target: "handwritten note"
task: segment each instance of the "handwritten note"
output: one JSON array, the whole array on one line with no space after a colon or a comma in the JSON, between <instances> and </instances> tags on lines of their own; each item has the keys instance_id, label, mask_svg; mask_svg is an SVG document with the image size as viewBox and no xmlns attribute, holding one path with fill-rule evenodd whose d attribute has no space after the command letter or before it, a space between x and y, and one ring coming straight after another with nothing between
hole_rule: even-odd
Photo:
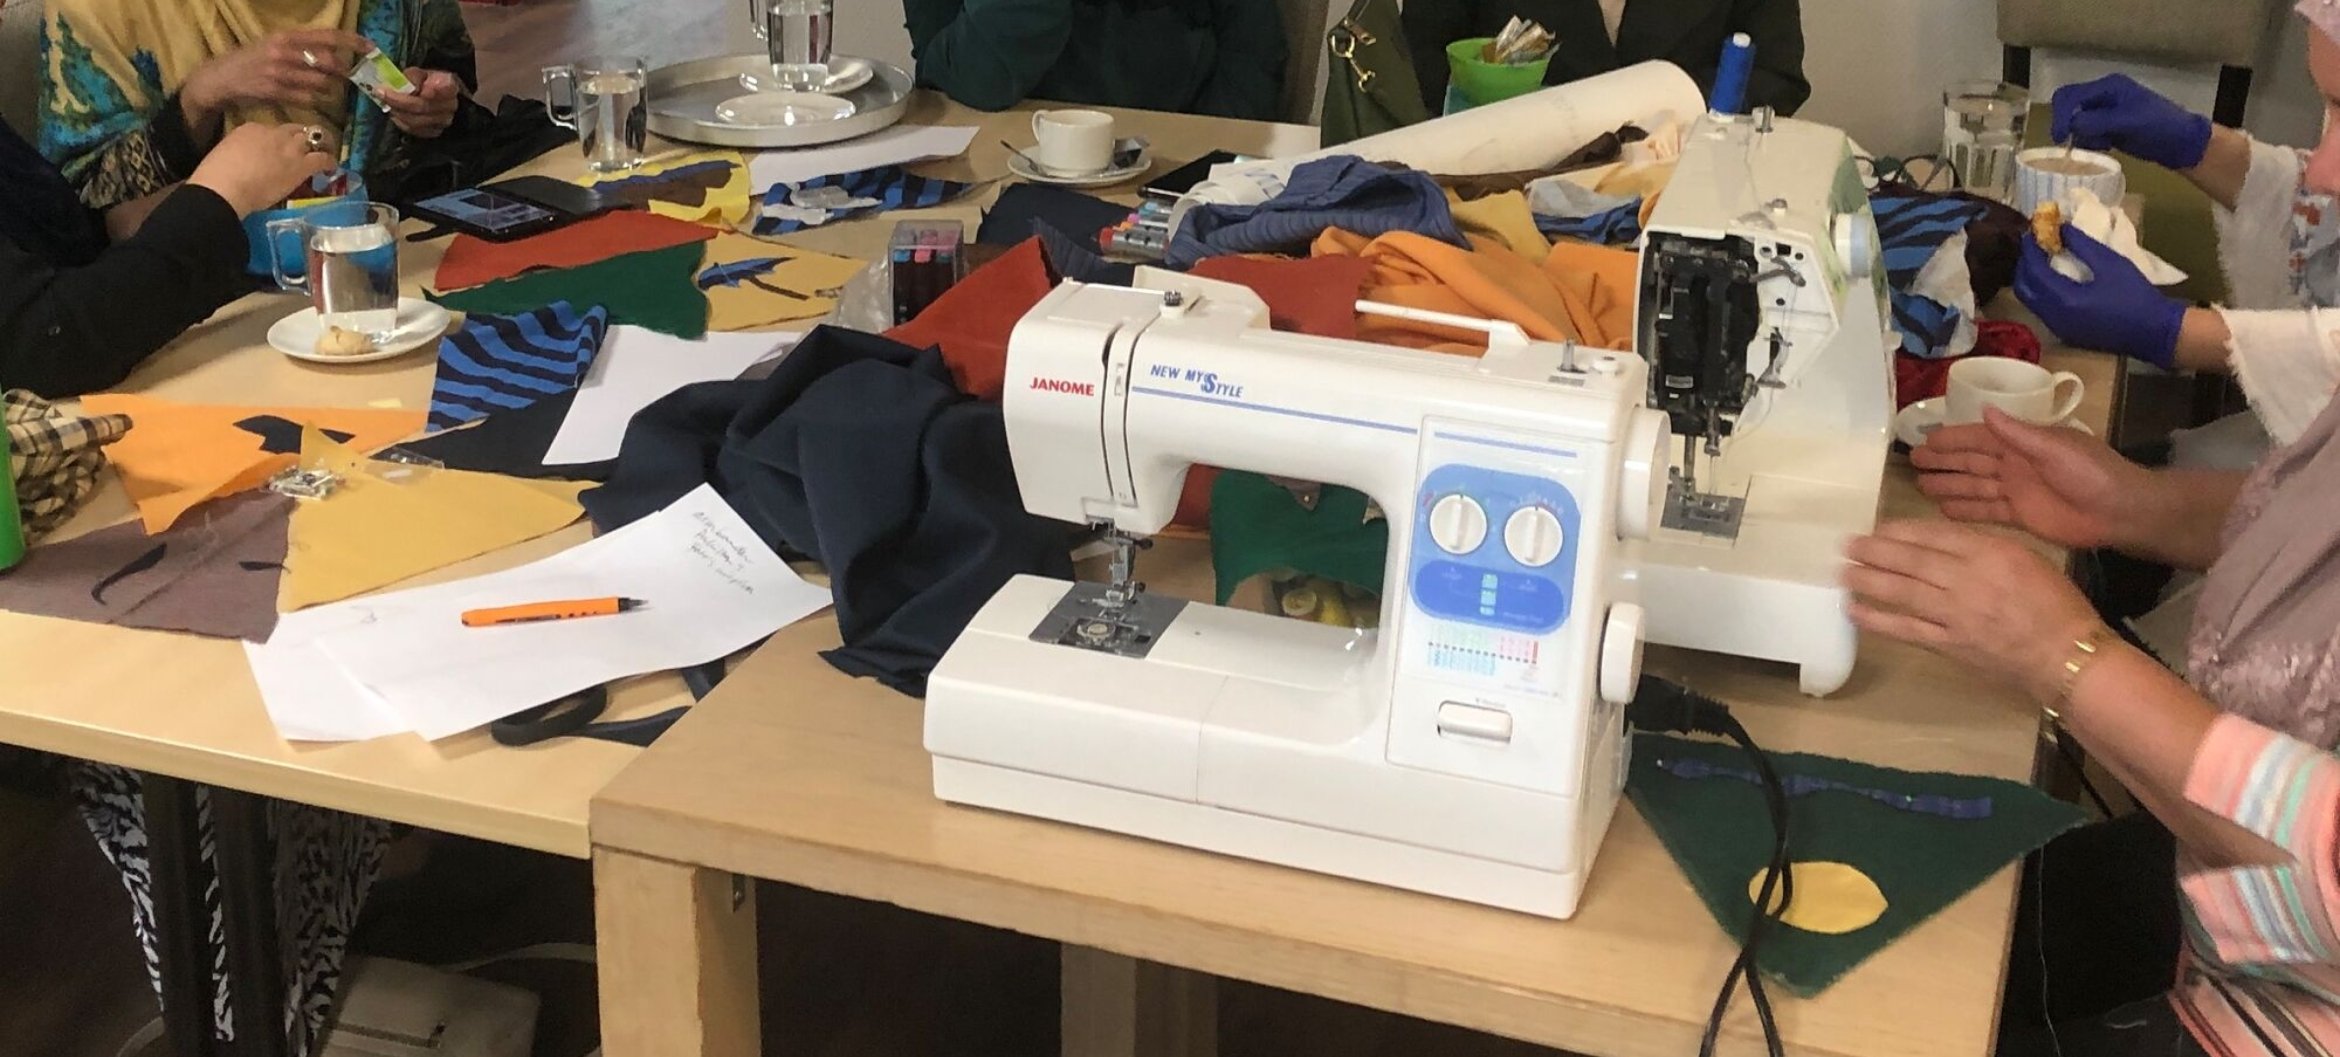
<instances>
[{"instance_id":1,"label":"handwritten note","mask_svg":"<svg viewBox=\"0 0 2340 1057\"><path fill-rule=\"evenodd\" d=\"M711 488L702 486L662 511L548 559L497 574L358 600L301 614L315 619L316 634L283 644L306 678L273 672L280 684L338 686L325 673L338 671L360 698L396 718L396 728L439 739L615 679L695 665L724 656L830 604L829 592L800 579ZM467 609L603 595L644 599L645 608L613 616L469 629L458 618ZM331 726L297 714L279 725L290 737L329 734ZM371 619L324 617L343 607L365 609ZM350 729L381 733L376 722L352 725Z\"/></svg>"}]
</instances>

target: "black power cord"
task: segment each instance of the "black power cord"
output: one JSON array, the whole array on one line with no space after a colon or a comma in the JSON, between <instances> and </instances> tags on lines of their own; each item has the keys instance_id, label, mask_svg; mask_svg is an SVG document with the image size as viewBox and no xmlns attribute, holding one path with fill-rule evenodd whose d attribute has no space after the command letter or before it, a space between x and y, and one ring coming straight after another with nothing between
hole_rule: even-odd
<instances>
[{"instance_id":1,"label":"black power cord","mask_svg":"<svg viewBox=\"0 0 2340 1057\"><path fill-rule=\"evenodd\" d=\"M1626 723L1635 730L1720 736L1733 741L1748 756L1760 779L1773 831L1773 847L1756 900L1757 911L1741 936L1740 950L1720 988L1700 1043L1699 1057L1712 1057L1734 993L1743 985L1757 1014L1769 1057L1783 1057L1783 1044L1756 961L1762 942L1792 902L1792 876L1788 860L1788 797L1767 755L1721 702L1675 683L1645 674L1639 681L1635 698L1626 710Z\"/></svg>"}]
</instances>

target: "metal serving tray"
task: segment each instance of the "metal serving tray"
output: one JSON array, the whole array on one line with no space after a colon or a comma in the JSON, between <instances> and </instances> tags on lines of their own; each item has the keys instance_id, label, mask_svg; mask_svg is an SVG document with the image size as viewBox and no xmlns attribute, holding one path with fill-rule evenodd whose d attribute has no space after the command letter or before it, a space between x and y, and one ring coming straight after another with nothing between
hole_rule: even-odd
<instances>
[{"instance_id":1,"label":"metal serving tray","mask_svg":"<svg viewBox=\"0 0 2340 1057\"><path fill-rule=\"evenodd\" d=\"M742 148L788 148L821 145L869 134L894 125L906 111L913 83L909 74L887 63L868 59L874 75L864 84L839 96L855 105L854 113L841 118L795 125L740 125L721 120L715 112L719 104L748 93L739 80L741 74L770 70L770 59L763 53L718 57L677 63L650 71L648 82L648 125L651 132L672 140Z\"/></svg>"}]
</instances>

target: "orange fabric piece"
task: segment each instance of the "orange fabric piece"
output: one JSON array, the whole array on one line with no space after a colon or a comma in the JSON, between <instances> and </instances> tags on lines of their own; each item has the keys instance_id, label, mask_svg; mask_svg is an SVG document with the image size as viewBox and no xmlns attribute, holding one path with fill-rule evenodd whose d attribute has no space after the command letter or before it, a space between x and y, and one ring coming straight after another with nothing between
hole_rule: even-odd
<instances>
[{"instance_id":1,"label":"orange fabric piece","mask_svg":"<svg viewBox=\"0 0 2340 1057\"><path fill-rule=\"evenodd\" d=\"M105 451L150 535L166 530L188 510L209 499L261 486L276 473L297 464L297 452L268 453L263 437L236 424L251 418L272 417L303 425L350 434L347 447L370 452L420 432L427 417L424 411L285 407L243 407L184 404L131 394L96 394L84 398L81 405L90 413L131 415L132 430Z\"/></svg>"},{"instance_id":2,"label":"orange fabric piece","mask_svg":"<svg viewBox=\"0 0 2340 1057\"><path fill-rule=\"evenodd\" d=\"M664 249L714 238L716 229L643 211L617 210L546 233L501 244L465 234L456 236L448 247L434 278L440 292L464 289L535 270L580 267L630 253Z\"/></svg>"},{"instance_id":3,"label":"orange fabric piece","mask_svg":"<svg viewBox=\"0 0 2340 1057\"><path fill-rule=\"evenodd\" d=\"M1598 347L1625 348L1631 344L1633 290L1637 259L1633 251L1576 244L1559 245L1541 262L1531 261L1492 239L1474 236L1469 250L1410 232L1392 232L1370 240L1338 229L1328 229L1313 245L1316 256L1356 256L1374 269L1364 294L1367 300L1445 313L1515 323L1537 341L1573 340ZM1360 315L1357 326L1360 338L1466 356L1484 352L1484 336L1475 331L1383 316Z\"/></svg>"},{"instance_id":4,"label":"orange fabric piece","mask_svg":"<svg viewBox=\"0 0 2340 1057\"><path fill-rule=\"evenodd\" d=\"M938 346L959 390L979 399L995 403L1002 398L1008 340L1014 326L1054 285L1038 238L1030 238L963 278L910 321L885 332L884 336L912 347Z\"/></svg>"}]
</instances>

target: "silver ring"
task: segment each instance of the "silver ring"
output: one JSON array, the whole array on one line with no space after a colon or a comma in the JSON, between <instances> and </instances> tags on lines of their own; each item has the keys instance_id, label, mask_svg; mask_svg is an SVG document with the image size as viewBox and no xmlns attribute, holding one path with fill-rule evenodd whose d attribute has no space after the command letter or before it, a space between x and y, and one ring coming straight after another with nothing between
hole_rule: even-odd
<instances>
[{"instance_id":1,"label":"silver ring","mask_svg":"<svg viewBox=\"0 0 2340 1057\"><path fill-rule=\"evenodd\" d=\"M315 55L311 51L304 49L301 54L305 65L311 68L317 68L319 65L319 61Z\"/></svg>"},{"instance_id":2,"label":"silver ring","mask_svg":"<svg viewBox=\"0 0 2340 1057\"><path fill-rule=\"evenodd\" d=\"M314 125L304 126L305 141L310 150L315 151L322 150L326 144L328 139L327 134L320 128Z\"/></svg>"}]
</instances>

